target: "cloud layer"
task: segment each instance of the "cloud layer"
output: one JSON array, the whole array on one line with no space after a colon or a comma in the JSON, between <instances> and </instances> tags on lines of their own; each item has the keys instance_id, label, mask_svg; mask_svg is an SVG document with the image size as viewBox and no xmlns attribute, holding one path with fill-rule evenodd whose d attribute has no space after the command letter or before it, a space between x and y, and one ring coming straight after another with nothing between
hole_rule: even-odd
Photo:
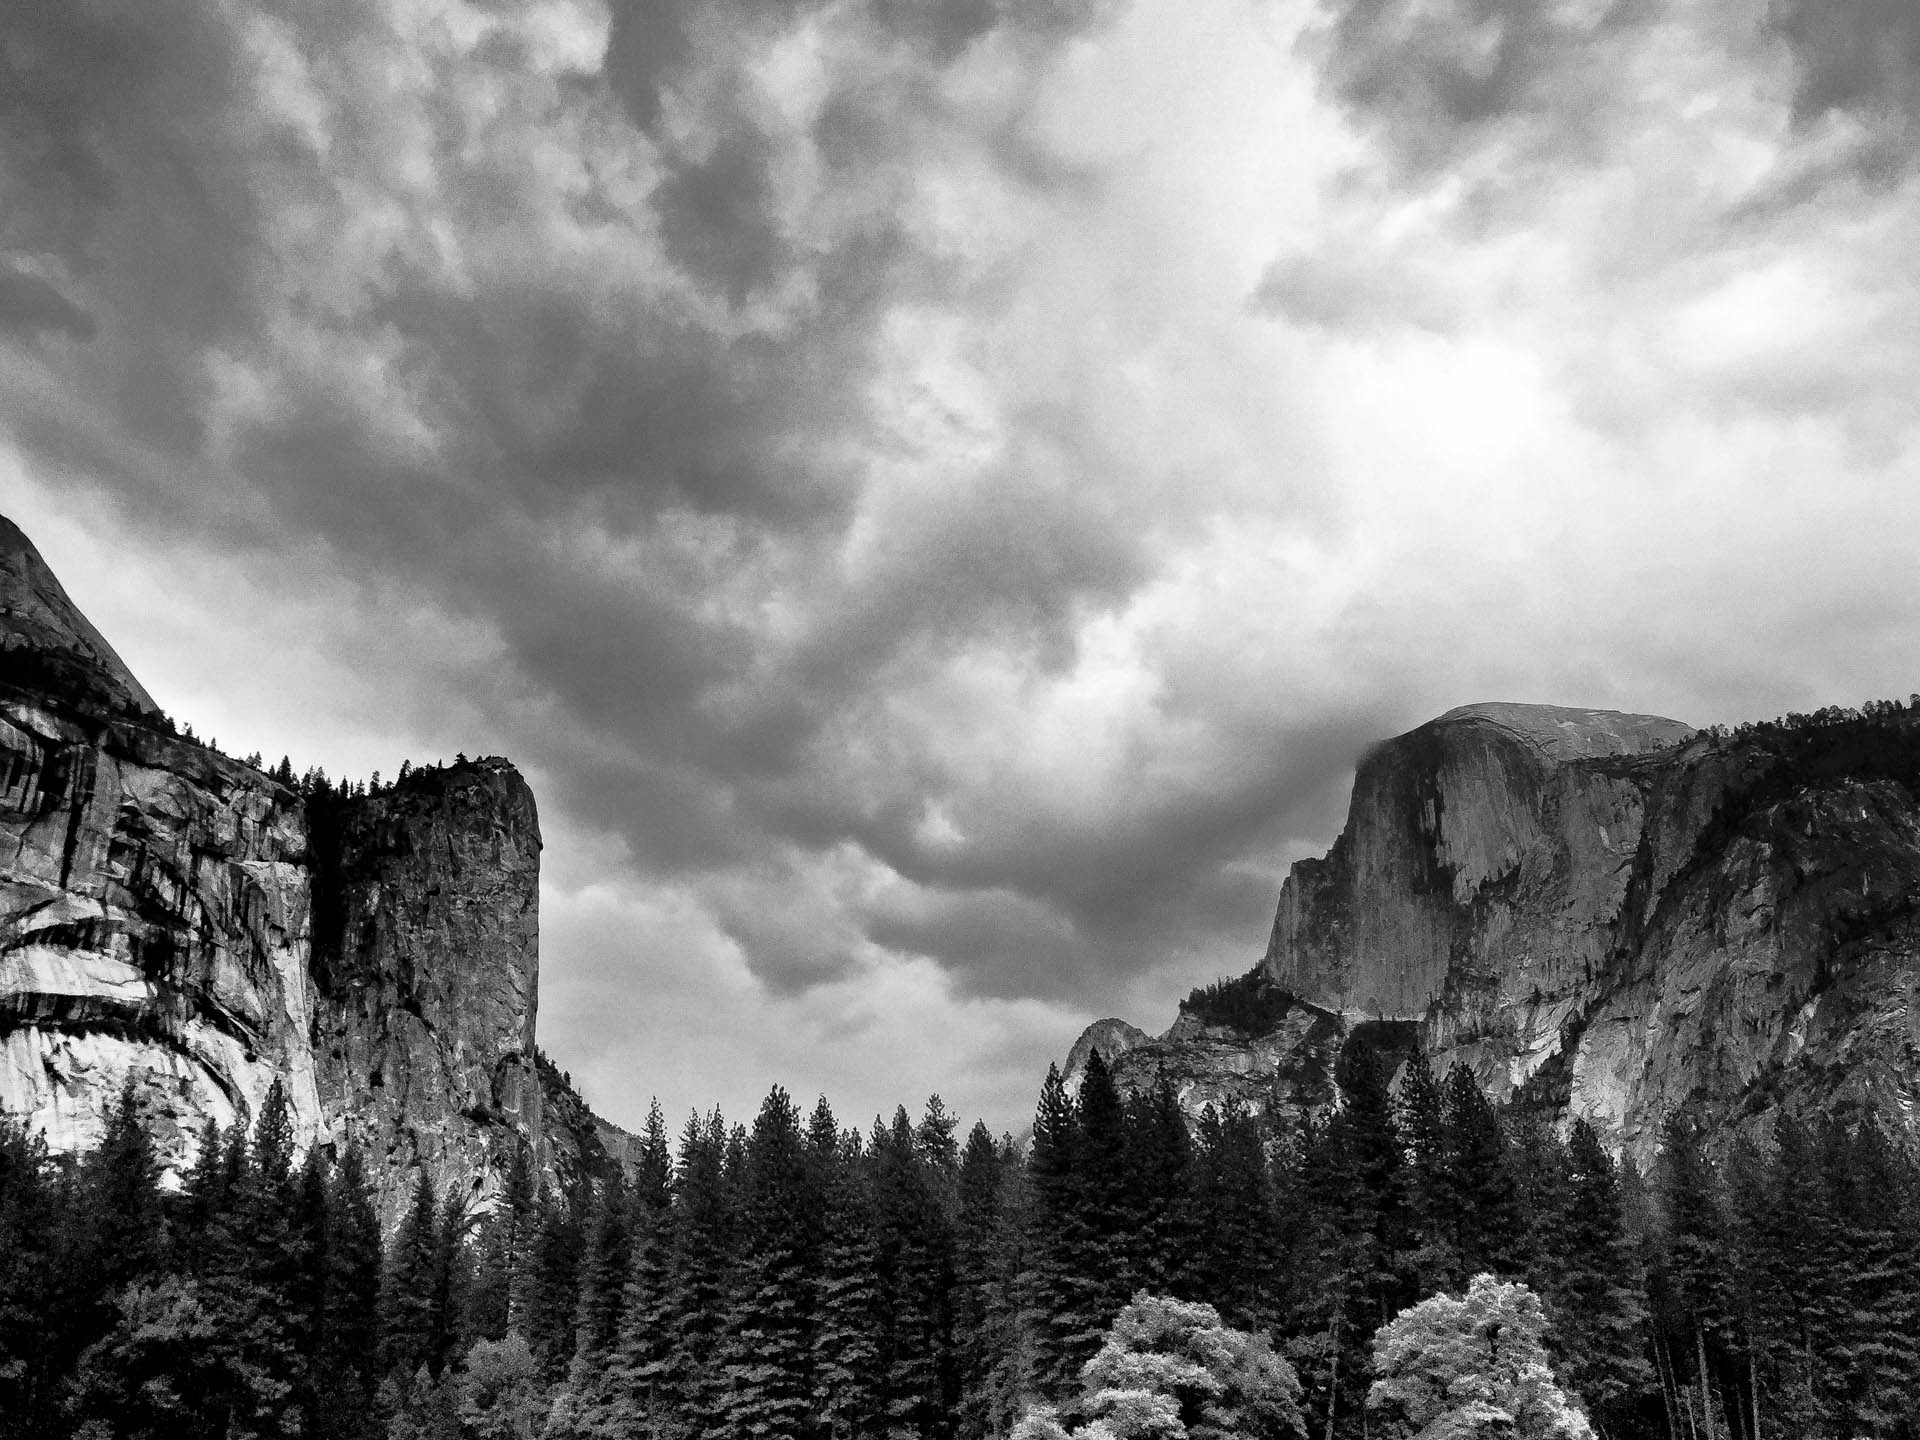
<instances>
[{"instance_id":1,"label":"cloud layer","mask_svg":"<svg viewBox=\"0 0 1920 1440\"><path fill-rule=\"evenodd\" d=\"M1913 688L1916 322L1914 134L1920 28L1894 0L1778 1L1683 15L1632 0L1554 7L1496 1L1003 3L332 0L325 4L27 3L0 18L0 479L20 519L163 703L228 744L355 771L457 749L510 753L534 776L549 829L545 1040L615 1118L637 1119L648 1095L742 1110L775 1078L862 1110L932 1091L1017 1128L1046 1062L1099 1013L1165 1024L1174 996L1257 957L1285 862L1332 839L1352 758L1371 740L1473 698L1530 698L1726 719Z\"/></svg>"}]
</instances>

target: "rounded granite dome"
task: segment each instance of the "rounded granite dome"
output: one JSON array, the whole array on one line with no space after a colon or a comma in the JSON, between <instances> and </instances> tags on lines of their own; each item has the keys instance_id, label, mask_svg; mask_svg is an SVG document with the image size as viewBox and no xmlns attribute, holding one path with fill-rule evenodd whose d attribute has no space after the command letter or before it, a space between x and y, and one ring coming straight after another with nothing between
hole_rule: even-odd
<instances>
[{"instance_id":1,"label":"rounded granite dome","mask_svg":"<svg viewBox=\"0 0 1920 1440\"><path fill-rule=\"evenodd\" d=\"M1532 745L1551 760L1564 761L1593 756L1635 754L1684 741L1696 733L1692 726L1670 718L1612 711L1509 702L1482 702L1454 708L1420 728L1425 729L1479 723L1492 726Z\"/></svg>"}]
</instances>

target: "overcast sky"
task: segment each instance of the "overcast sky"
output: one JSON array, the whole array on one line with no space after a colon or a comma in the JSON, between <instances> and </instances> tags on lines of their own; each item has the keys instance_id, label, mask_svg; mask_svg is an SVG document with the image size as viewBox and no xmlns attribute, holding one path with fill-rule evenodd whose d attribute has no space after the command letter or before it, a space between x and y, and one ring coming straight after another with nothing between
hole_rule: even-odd
<instances>
[{"instance_id":1,"label":"overcast sky","mask_svg":"<svg viewBox=\"0 0 1920 1440\"><path fill-rule=\"evenodd\" d=\"M11 0L0 8L0 499L166 710L224 746L355 777L461 751L511 756L536 788L546 834L541 1042L616 1122L717 1103L744 1120L774 1080L857 1121L938 1090L962 1115L1022 1127L1047 1064L1103 1014L1164 1028L1180 994L1259 958L1286 863L1333 840L1354 758L1370 742L1474 699L1534 700L1728 721L1920 690L1920 10L1909 0L1322 0L278 0Z\"/></svg>"}]
</instances>

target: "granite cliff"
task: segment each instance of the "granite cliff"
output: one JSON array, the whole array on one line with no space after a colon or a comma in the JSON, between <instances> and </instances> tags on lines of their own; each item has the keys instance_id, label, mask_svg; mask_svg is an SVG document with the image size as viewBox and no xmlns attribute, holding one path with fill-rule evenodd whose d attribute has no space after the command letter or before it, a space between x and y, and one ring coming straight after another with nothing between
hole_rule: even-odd
<instances>
[{"instance_id":1,"label":"granite cliff","mask_svg":"<svg viewBox=\"0 0 1920 1440\"><path fill-rule=\"evenodd\" d=\"M228 1125L254 1116L276 1078L285 1086L299 1143L362 1146L391 1221L420 1172L476 1198L490 1192L518 1143L530 1144L543 1171L556 1178L608 1163L592 1117L536 1053L539 827L532 793L510 763L492 758L421 771L370 794L303 790L178 734L16 528L0 519L0 1111L26 1117L56 1151L83 1148L98 1139L106 1111L129 1080L170 1163L189 1160L206 1119Z\"/></svg>"},{"instance_id":2,"label":"granite cliff","mask_svg":"<svg viewBox=\"0 0 1920 1440\"><path fill-rule=\"evenodd\" d=\"M1690 1104L1717 1126L1744 1124L1779 1107L1850 1113L1868 1109L1910 1124L1920 1066L1920 1033L1912 1003L1920 972L1920 710L1892 703L1707 734L1659 717L1507 704L1465 706L1377 747L1358 765L1346 825L1326 857L1298 862L1284 881L1268 950L1250 982L1326 1016L1344 1033L1363 1023L1412 1025L1439 1068L1465 1061L1493 1093L1594 1120L1620 1147L1647 1155L1666 1112ZM1125 1084L1141 1083L1125 1055L1115 1067ZM1281 1043L1240 1036L1241 1053Z\"/></svg>"}]
</instances>

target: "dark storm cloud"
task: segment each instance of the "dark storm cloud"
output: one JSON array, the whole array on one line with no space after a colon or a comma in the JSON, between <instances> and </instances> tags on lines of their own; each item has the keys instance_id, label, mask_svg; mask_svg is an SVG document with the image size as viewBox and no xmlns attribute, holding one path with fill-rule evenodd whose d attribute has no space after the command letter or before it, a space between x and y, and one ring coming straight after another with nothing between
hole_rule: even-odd
<instances>
[{"instance_id":1,"label":"dark storm cloud","mask_svg":"<svg viewBox=\"0 0 1920 1440\"><path fill-rule=\"evenodd\" d=\"M1322 24L1306 36L1307 49L1320 62L1322 83L1351 111L1384 133L1402 164L1419 173L1452 165L1467 151L1497 141L1511 147L1519 159L1535 159L1570 150L1590 150L1601 138L1613 43L1644 25L1651 8L1647 0L1610 0L1594 5L1539 4L1534 0L1325 0Z\"/></svg>"},{"instance_id":2,"label":"dark storm cloud","mask_svg":"<svg viewBox=\"0 0 1920 1440\"><path fill-rule=\"evenodd\" d=\"M776 987L844 972L861 946L903 944L969 973L965 991L1030 993L1034 949L981 916L1014 893L1066 974L1125 968L1168 933L1151 904L1258 833L1259 800L1213 788L1145 801L1142 815L1043 821L1015 790L983 802L961 856L934 856L913 836L932 786L962 798L976 781L928 758L925 734L887 738L886 696L973 652L1023 655L1041 676L1072 667L1078 626L1154 573L1148 533L1102 477L1127 469L1083 418L1033 404L1009 413L1003 452L929 481L922 501L873 507L871 471L899 450L872 404L897 306L959 314L998 302L945 246L917 237L907 213L924 144L973 147L1014 191L1088 184L1087 168L1054 155L1028 128L1033 88L978 116L939 96L942 73L993 40L1031 69L1115 8L1091 4L615 5L598 74L540 60L537 37L500 26L465 53L422 54L377 5L288 7L266 20L175 0L125 11L35 3L5 15L7 243L49 263L0 283L0 333L94 337L50 364L59 381L12 425L32 454L105 485L150 528L262 548L321 540L349 573L490 629L519 689L566 721L516 741L557 786L560 807L621 837L653 875L746 877L715 913ZM767 918L788 863L850 846L900 871L930 897L914 923L863 914L824 939ZM826 26L833 61L808 130L756 88L769 49L806 25ZM792 188L815 162L834 202L810 213ZM1158 823L1180 836L1181 861L1155 862ZM873 530L857 567L842 556L861 519ZM551 172L556 153L580 160L577 178Z\"/></svg>"},{"instance_id":3,"label":"dark storm cloud","mask_svg":"<svg viewBox=\"0 0 1920 1440\"><path fill-rule=\"evenodd\" d=\"M1488 151L1498 156L1510 179L1525 176L1535 164L1608 159L1624 116L1637 104L1677 105L1681 99L1649 93L1635 67L1648 57L1663 65L1686 64L1711 54L1746 74L1777 63L1766 42L1779 42L1791 66L1792 110L1803 133L1823 117L1841 111L1861 123L1863 132L1845 156L1792 165L1773 184L1776 208L1851 172L1882 183L1906 171L1920 117L1920 10L1906 0L1753 0L1750 5L1689 14L1642 0L1601 0L1585 5L1534 4L1529 0L1321 0L1321 22L1303 36L1303 48L1319 65L1321 83L1350 113L1385 139L1396 163L1411 177L1433 175Z\"/></svg>"},{"instance_id":4,"label":"dark storm cloud","mask_svg":"<svg viewBox=\"0 0 1920 1440\"><path fill-rule=\"evenodd\" d=\"M1795 97L1796 114L1807 119L1835 109L1898 114L1909 123L1920 116L1920 12L1907 0L1774 0L1768 12L1771 23L1793 48L1799 76Z\"/></svg>"},{"instance_id":5,"label":"dark storm cloud","mask_svg":"<svg viewBox=\"0 0 1920 1440\"><path fill-rule=\"evenodd\" d=\"M1773 0L1768 11L1769 26L1789 45L1795 66L1794 115L1803 127L1839 110L1861 121L1867 132L1848 164L1870 182L1887 183L1911 168L1914 139L1920 135L1920 10L1907 0Z\"/></svg>"},{"instance_id":6,"label":"dark storm cloud","mask_svg":"<svg viewBox=\"0 0 1920 1440\"><path fill-rule=\"evenodd\" d=\"M91 339L98 329L90 315L64 296L56 287L40 277L17 270L0 270L0 331L11 331L24 336L32 336L48 332L60 333L79 340Z\"/></svg>"}]
</instances>

